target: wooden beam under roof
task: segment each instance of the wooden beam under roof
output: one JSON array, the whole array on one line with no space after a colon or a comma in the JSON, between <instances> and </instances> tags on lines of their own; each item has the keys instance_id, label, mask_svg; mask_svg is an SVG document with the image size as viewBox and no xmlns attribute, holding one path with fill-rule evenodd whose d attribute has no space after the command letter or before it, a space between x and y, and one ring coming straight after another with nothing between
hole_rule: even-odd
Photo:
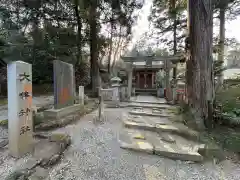
<instances>
[{"instance_id":1,"label":"wooden beam under roof","mask_svg":"<svg viewBox=\"0 0 240 180\"><path fill-rule=\"evenodd\" d=\"M185 57L182 55L175 55L173 56L121 56L121 59L125 62L141 62L149 60L154 61L163 61L168 60L174 62L178 62Z\"/></svg>"}]
</instances>

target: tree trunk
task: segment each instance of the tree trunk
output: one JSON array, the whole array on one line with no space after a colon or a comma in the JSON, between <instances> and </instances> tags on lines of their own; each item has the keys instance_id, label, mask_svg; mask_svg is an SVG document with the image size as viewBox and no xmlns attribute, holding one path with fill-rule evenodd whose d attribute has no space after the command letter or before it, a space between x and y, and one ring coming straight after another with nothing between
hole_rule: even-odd
<instances>
[{"instance_id":1,"label":"tree trunk","mask_svg":"<svg viewBox=\"0 0 240 180\"><path fill-rule=\"evenodd\" d=\"M111 23L111 27L110 42L109 54L108 61L108 72L110 75L111 63L112 56L113 44L113 24L114 26L113 22L114 24L113 19L113 9L112 7L112 11L111 14L112 12Z\"/></svg>"},{"instance_id":2,"label":"tree trunk","mask_svg":"<svg viewBox=\"0 0 240 180\"><path fill-rule=\"evenodd\" d=\"M90 9L90 46L91 67L91 82L92 90L93 94L97 96L98 94L98 81L99 73L98 62L97 37L97 22L96 17L97 5L95 1L92 1Z\"/></svg>"},{"instance_id":3,"label":"tree trunk","mask_svg":"<svg viewBox=\"0 0 240 180\"><path fill-rule=\"evenodd\" d=\"M219 45L218 60L219 61L223 62L224 60L224 49L225 33L225 6L221 8L220 9L220 38ZM217 87L220 88L222 86L223 82L223 77L222 72L218 78L218 83Z\"/></svg>"},{"instance_id":4,"label":"tree trunk","mask_svg":"<svg viewBox=\"0 0 240 180\"><path fill-rule=\"evenodd\" d=\"M190 107L192 107L192 89L192 61L190 61L190 50L189 48L190 44L189 35L190 19L189 4L189 0L187 2L187 29L186 34L185 45L186 63L186 70L185 75L186 79L185 92L185 99L184 99L186 104Z\"/></svg>"},{"instance_id":5,"label":"tree trunk","mask_svg":"<svg viewBox=\"0 0 240 180\"><path fill-rule=\"evenodd\" d=\"M177 25L176 14L174 17L174 22L173 37L173 50L175 56L177 52ZM174 67L173 70L173 79L176 79L177 73L177 67Z\"/></svg>"},{"instance_id":6,"label":"tree trunk","mask_svg":"<svg viewBox=\"0 0 240 180\"><path fill-rule=\"evenodd\" d=\"M115 51L113 57L112 68L113 70L116 63L117 55L119 52L119 50L121 46L123 39L121 35L122 27L120 24L119 32L120 36L119 34L119 38L116 45Z\"/></svg>"},{"instance_id":7,"label":"tree trunk","mask_svg":"<svg viewBox=\"0 0 240 180\"><path fill-rule=\"evenodd\" d=\"M213 13L211 0L190 0L189 3L190 21L189 38L191 43L190 50L190 60L192 63L192 72L193 77L192 86L192 103L196 120L200 128L204 128L204 124L208 128L212 128L212 119L211 117L212 113L213 99L214 94L213 73L212 45L213 23Z\"/></svg>"},{"instance_id":8,"label":"tree trunk","mask_svg":"<svg viewBox=\"0 0 240 180\"><path fill-rule=\"evenodd\" d=\"M81 45L82 38L81 34L82 24L80 15L79 10L79 2L80 1L76 0L74 2L74 9L77 21L77 51L78 49L76 64L77 65L81 59L81 48L82 50Z\"/></svg>"}]
</instances>

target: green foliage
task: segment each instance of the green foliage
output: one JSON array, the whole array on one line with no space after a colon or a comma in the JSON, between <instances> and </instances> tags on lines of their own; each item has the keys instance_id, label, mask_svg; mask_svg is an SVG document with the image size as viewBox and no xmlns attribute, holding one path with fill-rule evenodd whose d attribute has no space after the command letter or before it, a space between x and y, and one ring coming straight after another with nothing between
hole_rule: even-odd
<instances>
[{"instance_id":1,"label":"green foliage","mask_svg":"<svg viewBox=\"0 0 240 180\"><path fill-rule=\"evenodd\" d=\"M217 117L220 121L219 123L232 126L234 125L239 126L240 124L240 90L239 86L232 86L234 87L230 87L227 89L223 89L216 93L216 101L217 107L215 111Z\"/></svg>"},{"instance_id":2,"label":"green foliage","mask_svg":"<svg viewBox=\"0 0 240 180\"><path fill-rule=\"evenodd\" d=\"M223 122L224 124L233 125L240 125L240 118L239 109L233 109L232 111L228 112L222 113L222 118L224 122Z\"/></svg>"},{"instance_id":3,"label":"green foliage","mask_svg":"<svg viewBox=\"0 0 240 180\"><path fill-rule=\"evenodd\" d=\"M223 112L227 112L234 111L234 109L240 109L240 88L238 87L233 87L226 89L222 89L221 91L216 94L216 97L217 103L222 104L222 108Z\"/></svg>"},{"instance_id":4,"label":"green foliage","mask_svg":"<svg viewBox=\"0 0 240 180\"><path fill-rule=\"evenodd\" d=\"M184 32L186 29L186 17L184 13L182 12L187 9L187 5L185 0L177 1L176 0L174 4L170 4L174 1L164 0L153 0L153 5L149 19L153 24L156 29L156 39L162 43L163 43L168 46L171 51L173 48L173 44L174 39L169 37L170 34L173 34L174 30L174 23L176 23L177 41L177 49L182 51L183 47L184 39L185 35Z\"/></svg>"},{"instance_id":5,"label":"green foliage","mask_svg":"<svg viewBox=\"0 0 240 180\"><path fill-rule=\"evenodd\" d=\"M230 150L230 151L239 153L240 151L240 136L239 129L235 128L235 129L224 127L217 127L217 128L208 134L207 136L213 140L221 147L224 149Z\"/></svg>"},{"instance_id":6,"label":"green foliage","mask_svg":"<svg viewBox=\"0 0 240 180\"><path fill-rule=\"evenodd\" d=\"M113 23L114 27L123 26L126 30L121 34L115 34L115 36L123 36L127 37L131 32L131 28L136 18L133 14L134 10L142 7L142 2L135 0L112 1L108 0L97 1L96 8L94 34L96 35L95 42L92 41L93 34L90 33L90 28L92 17L91 9L93 5L89 0L74 0L76 1L60 0L48 1L44 0L40 1L36 0L31 1L27 0L2 0L0 10L0 57L7 62L18 60L26 61L33 65L33 83L52 83L52 61L58 59L76 65L76 76L84 80L80 82L77 79L79 85L85 85L89 83L89 76L90 66L88 58L81 58L92 53L97 54L97 58L105 52L110 43L109 38L105 35L100 34L102 26L108 26L109 23ZM89 45L91 42L96 45L95 52L90 51Z\"/></svg>"},{"instance_id":7,"label":"green foliage","mask_svg":"<svg viewBox=\"0 0 240 180\"><path fill-rule=\"evenodd\" d=\"M77 87L81 86L85 86L89 84L90 82L90 64L88 60L83 58L82 56L82 61L79 62L75 68L76 73L75 75L76 81L76 85Z\"/></svg>"},{"instance_id":8,"label":"green foliage","mask_svg":"<svg viewBox=\"0 0 240 180\"><path fill-rule=\"evenodd\" d=\"M0 99L0 105L6 105L8 101L7 102L7 98L3 98L5 99Z\"/></svg>"}]
</instances>

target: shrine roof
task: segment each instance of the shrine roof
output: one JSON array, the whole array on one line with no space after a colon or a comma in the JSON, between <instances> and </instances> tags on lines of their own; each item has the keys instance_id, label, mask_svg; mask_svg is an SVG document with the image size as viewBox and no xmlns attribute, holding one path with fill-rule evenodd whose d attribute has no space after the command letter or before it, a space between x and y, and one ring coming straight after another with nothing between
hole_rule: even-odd
<instances>
[{"instance_id":1,"label":"shrine roof","mask_svg":"<svg viewBox=\"0 0 240 180\"><path fill-rule=\"evenodd\" d=\"M135 62L150 61L164 61L166 60L178 62L179 61L184 57L183 55L179 54L180 55L166 56L157 56L153 55L147 56L121 56L121 59L125 62Z\"/></svg>"}]
</instances>

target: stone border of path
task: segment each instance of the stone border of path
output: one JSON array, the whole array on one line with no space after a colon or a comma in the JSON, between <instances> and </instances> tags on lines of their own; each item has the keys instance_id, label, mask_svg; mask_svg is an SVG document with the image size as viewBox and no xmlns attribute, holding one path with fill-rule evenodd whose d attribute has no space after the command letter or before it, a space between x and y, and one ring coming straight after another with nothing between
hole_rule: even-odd
<instances>
[{"instance_id":1,"label":"stone border of path","mask_svg":"<svg viewBox=\"0 0 240 180\"><path fill-rule=\"evenodd\" d=\"M49 121L43 122L35 126L35 130L39 131L40 130L45 131L57 128L63 127L69 124L76 122L81 117L92 112L92 111L96 110L98 106L98 102L94 100L93 101L81 107L79 111L75 113L59 119L52 119Z\"/></svg>"},{"instance_id":2,"label":"stone border of path","mask_svg":"<svg viewBox=\"0 0 240 180\"><path fill-rule=\"evenodd\" d=\"M81 111L73 114L74 115L69 115L63 118L59 119L51 119L51 121L44 121L41 119L43 122L35 126L34 129L36 132L43 131L54 130L52 129L60 128L75 122L81 117L92 112L97 109L98 105L98 102L94 100L92 101L90 101L87 105L83 106L84 108L80 110ZM7 137L1 137L0 142L0 149L3 148L8 145L9 141L8 141ZM4 120L5 123L0 125L5 128L7 128L8 127L7 122L8 124L7 120ZM43 109L40 111L44 111L44 107ZM35 119L36 121L36 116Z\"/></svg>"},{"instance_id":3,"label":"stone border of path","mask_svg":"<svg viewBox=\"0 0 240 180\"><path fill-rule=\"evenodd\" d=\"M60 119L51 119L51 121L45 121L46 118L43 117L42 114L43 111L49 108L49 106L52 106L52 103L51 105L49 104L45 106L38 108L37 112L34 116L34 120L39 121L41 121L41 123L36 125L34 128L34 129L38 131L41 130L50 130L56 128L63 127L74 122L84 115L88 114L97 109L98 105L98 102L95 100L91 100L85 105L81 107L79 111L73 114L67 116ZM0 121L0 126L8 128L7 127L8 120L7 122L7 120L4 120ZM1 144L0 147L1 149Z\"/></svg>"},{"instance_id":4,"label":"stone border of path","mask_svg":"<svg viewBox=\"0 0 240 180\"><path fill-rule=\"evenodd\" d=\"M27 179L29 180L44 179L49 175L49 167L51 167L57 164L60 160L64 152L71 143L71 138L69 135L61 134L56 134L56 133L49 135L45 133L41 133L39 134L35 134L35 137L38 137L40 141L36 144L42 147L45 143L48 148L47 148L45 152L45 148L35 148L34 152L33 157L29 158L24 164L19 167L15 167L17 168L4 179L6 180Z\"/></svg>"}]
</instances>

